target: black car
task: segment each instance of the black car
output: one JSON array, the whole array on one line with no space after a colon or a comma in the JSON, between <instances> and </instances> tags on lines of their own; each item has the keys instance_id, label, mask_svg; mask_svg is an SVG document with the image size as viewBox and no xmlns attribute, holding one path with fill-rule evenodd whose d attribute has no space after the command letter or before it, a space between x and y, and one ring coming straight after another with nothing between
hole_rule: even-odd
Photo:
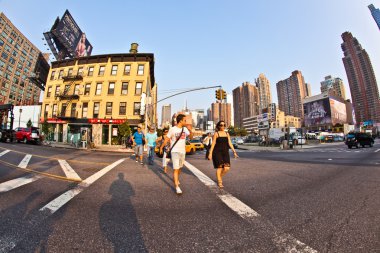
<instances>
[{"instance_id":1,"label":"black car","mask_svg":"<svg viewBox=\"0 0 380 253\"><path fill-rule=\"evenodd\" d=\"M370 147L372 147L374 143L374 140L370 134L364 133L349 133L346 138L346 142L345 143L348 147L350 150L354 145L357 149L358 148L360 144L361 147L365 147L365 145L368 145Z\"/></svg>"}]
</instances>

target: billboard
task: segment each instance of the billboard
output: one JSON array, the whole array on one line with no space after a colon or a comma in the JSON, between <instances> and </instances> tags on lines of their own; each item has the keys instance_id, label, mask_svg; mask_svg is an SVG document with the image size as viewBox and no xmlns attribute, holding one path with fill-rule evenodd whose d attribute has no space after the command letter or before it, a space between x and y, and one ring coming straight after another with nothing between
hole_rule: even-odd
<instances>
[{"instance_id":1,"label":"billboard","mask_svg":"<svg viewBox=\"0 0 380 253\"><path fill-rule=\"evenodd\" d=\"M343 124L347 123L347 118L346 105L343 103L333 99L330 99L331 116L332 124L333 125L339 124Z\"/></svg>"},{"instance_id":2,"label":"billboard","mask_svg":"<svg viewBox=\"0 0 380 253\"><path fill-rule=\"evenodd\" d=\"M330 100L329 98L325 98L323 99L307 103L304 104L305 116L305 125L306 127L319 125L330 124L332 123L331 116L330 104Z\"/></svg>"},{"instance_id":3,"label":"billboard","mask_svg":"<svg viewBox=\"0 0 380 253\"><path fill-rule=\"evenodd\" d=\"M61 60L67 58L74 58L86 56L90 56L92 51L92 45L88 40L85 33L81 30L67 9L64 14L60 20L58 17L50 31L51 32L44 33L45 38L49 45L57 60Z\"/></svg>"}]
</instances>

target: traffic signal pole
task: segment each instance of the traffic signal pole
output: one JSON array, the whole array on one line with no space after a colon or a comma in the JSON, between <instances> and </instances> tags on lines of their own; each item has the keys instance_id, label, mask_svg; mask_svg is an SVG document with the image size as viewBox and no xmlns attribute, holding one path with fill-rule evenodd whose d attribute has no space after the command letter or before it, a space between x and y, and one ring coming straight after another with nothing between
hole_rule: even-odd
<instances>
[{"instance_id":1,"label":"traffic signal pole","mask_svg":"<svg viewBox=\"0 0 380 253\"><path fill-rule=\"evenodd\" d=\"M218 86L214 86L204 87L191 89L186 91L180 92L164 98L157 101L156 103L158 103L169 98L182 94L195 91L207 89L217 88L221 88L221 87L219 84Z\"/></svg>"}]
</instances>

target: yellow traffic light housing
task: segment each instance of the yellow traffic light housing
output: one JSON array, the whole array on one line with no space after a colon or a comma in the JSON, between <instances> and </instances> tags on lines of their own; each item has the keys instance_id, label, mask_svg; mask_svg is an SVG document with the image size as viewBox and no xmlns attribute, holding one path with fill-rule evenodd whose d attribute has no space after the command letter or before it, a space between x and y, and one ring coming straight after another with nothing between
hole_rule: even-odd
<instances>
[{"instance_id":1,"label":"yellow traffic light housing","mask_svg":"<svg viewBox=\"0 0 380 253\"><path fill-rule=\"evenodd\" d=\"M221 99L221 94L220 89L219 89L215 91L215 97L218 101L219 100Z\"/></svg>"},{"instance_id":2,"label":"yellow traffic light housing","mask_svg":"<svg viewBox=\"0 0 380 253\"><path fill-rule=\"evenodd\" d=\"M227 97L226 91L222 90L222 95L221 99L226 99Z\"/></svg>"}]
</instances>

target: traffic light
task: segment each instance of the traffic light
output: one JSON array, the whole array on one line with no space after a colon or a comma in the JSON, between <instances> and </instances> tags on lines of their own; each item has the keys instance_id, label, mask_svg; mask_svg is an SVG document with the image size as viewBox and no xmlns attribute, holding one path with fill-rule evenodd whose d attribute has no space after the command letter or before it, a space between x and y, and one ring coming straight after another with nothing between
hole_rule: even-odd
<instances>
[{"instance_id":1,"label":"traffic light","mask_svg":"<svg viewBox=\"0 0 380 253\"><path fill-rule=\"evenodd\" d=\"M226 99L227 97L226 91L222 90L222 95L221 99Z\"/></svg>"},{"instance_id":2,"label":"traffic light","mask_svg":"<svg viewBox=\"0 0 380 253\"><path fill-rule=\"evenodd\" d=\"M215 97L217 100L221 100L221 94L220 89L219 89L215 91Z\"/></svg>"}]
</instances>

